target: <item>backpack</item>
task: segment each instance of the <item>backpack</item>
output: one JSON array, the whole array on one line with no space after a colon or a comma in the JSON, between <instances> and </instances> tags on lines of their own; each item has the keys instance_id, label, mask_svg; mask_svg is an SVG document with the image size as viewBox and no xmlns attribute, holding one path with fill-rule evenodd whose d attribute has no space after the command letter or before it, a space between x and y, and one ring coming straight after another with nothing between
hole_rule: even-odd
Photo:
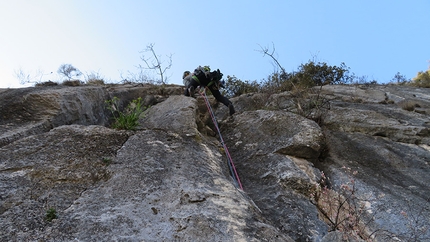
<instances>
[{"instance_id":1,"label":"backpack","mask_svg":"<svg viewBox=\"0 0 430 242\"><path fill-rule=\"evenodd\" d=\"M203 73L206 77L207 75L210 71L210 67L208 66L201 66L197 67L194 71L194 75L197 76L201 77Z\"/></svg>"},{"instance_id":2,"label":"backpack","mask_svg":"<svg viewBox=\"0 0 430 242\"><path fill-rule=\"evenodd\" d=\"M219 89L220 87L224 87L224 82L222 81L221 80L223 76L223 75L218 68L216 71L210 72L209 77L211 81L210 82L208 85L208 86L215 85L216 89Z\"/></svg>"},{"instance_id":3,"label":"backpack","mask_svg":"<svg viewBox=\"0 0 430 242\"><path fill-rule=\"evenodd\" d=\"M203 85L206 86L210 80L209 76L210 72L210 70L209 66L203 66L205 67L199 66L194 71L193 76L192 74L192 79L196 81L199 85Z\"/></svg>"},{"instance_id":4,"label":"backpack","mask_svg":"<svg viewBox=\"0 0 430 242\"><path fill-rule=\"evenodd\" d=\"M194 70L194 74L192 78L198 82L200 84L206 84L205 86L209 87L213 85L215 85L216 89L219 89L220 87L224 87L223 83L221 80L223 75L218 68L216 71L211 72L209 66L199 66ZM203 80L203 83L199 82Z\"/></svg>"}]
</instances>

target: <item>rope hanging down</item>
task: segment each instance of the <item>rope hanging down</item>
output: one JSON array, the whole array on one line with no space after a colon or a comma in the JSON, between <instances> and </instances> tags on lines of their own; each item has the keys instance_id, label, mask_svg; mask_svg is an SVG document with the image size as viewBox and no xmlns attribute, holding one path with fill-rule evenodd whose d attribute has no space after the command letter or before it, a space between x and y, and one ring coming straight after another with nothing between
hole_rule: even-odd
<instances>
[{"instance_id":1,"label":"rope hanging down","mask_svg":"<svg viewBox=\"0 0 430 242\"><path fill-rule=\"evenodd\" d=\"M220 138L221 143L225 151L227 158L227 162L234 181L238 187L242 190L243 190L242 184L241 183L237 172L227 147L223 139L219 128L214 114L209 102L209 101L206 95L206 89L205 89L201 92L199 92L200 94L204 99L209 112L215 127L217 131Z\"/></svg>"}]
</instances>

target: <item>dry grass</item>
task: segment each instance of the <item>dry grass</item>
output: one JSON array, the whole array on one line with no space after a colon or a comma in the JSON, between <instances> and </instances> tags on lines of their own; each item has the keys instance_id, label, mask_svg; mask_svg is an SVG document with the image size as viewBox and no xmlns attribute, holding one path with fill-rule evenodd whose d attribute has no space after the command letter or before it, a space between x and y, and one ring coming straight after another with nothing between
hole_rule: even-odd
<instances>
[{"instance_id":1,"label":"dry grass","mask_svg":"<svg viewBox=\"0 0 430 242\"><path fill-rule=\"evenodd\" d=\"M81 86L83 84L82 81L78 80L66 80L62 82L62 85L67 86Z\"/></svg>"},{"instance_id":2,"label":"dry grass","mask_svg":"<svg viewBox=\"0 0 430 242\"><path fill-rule=\"evenodd\" d=\"M403 100L398 103L399 107L400 107L404 110L410 111L414 111L416 107L420 107L420 105L415 101L406 99L404 100Z\"/></svg>"}]
</instances>

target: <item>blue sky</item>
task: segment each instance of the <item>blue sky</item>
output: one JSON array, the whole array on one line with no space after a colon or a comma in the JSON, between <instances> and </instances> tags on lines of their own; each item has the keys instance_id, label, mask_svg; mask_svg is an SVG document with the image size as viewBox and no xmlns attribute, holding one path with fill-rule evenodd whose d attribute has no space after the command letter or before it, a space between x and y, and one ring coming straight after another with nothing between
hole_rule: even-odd
<instances>
[{"instance_id":1,"label":"blue sky","mask_svg":"<svg viewBox=\"0 0 430 242\"><path fill-rule=\"evenodd\" d=\"M225 0L210 1L148 0L143 1L119 0L0 0L0 87L20 87L19 82L14 74L18 69L37 77L36 81L61 80L56 71L61 64L70 63L84 73L97 72L107 81L118 82L130 72L137 73L137 66L144 63L140 60L141 51L153 42L156 53L166 62L172 54L172 68L167 70L168 82L174 84L182 84L181 76L184 70L192 70L199 65L209 65L213 68L218 68L226 75L233 75L242 80L261 80L274 71L273 61L259 52L260 46L269 47L275 46L278 60L288 72L296 70L299 65L315 58L331 65L338 65L343 62L358 76L368 76L369 80L376 80L381 83L389 82L398 71L410 79L419 71L427 70L430 58L430 0L302 0L298 1L278 0L265 1ZM158 77L155 73L147 72L149 76Z\"/></svg>"}]
</instances>

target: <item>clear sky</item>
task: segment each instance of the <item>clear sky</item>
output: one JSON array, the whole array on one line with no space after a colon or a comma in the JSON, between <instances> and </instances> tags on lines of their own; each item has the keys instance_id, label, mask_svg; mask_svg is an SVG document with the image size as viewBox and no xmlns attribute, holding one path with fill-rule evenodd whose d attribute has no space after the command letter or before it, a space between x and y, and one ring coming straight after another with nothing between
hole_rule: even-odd
<instances>
[{"instance_id":1,"label":"clear sky","mask_svg":"<svg viewBox=\"0 0 430 242\"><path fill-rule=\"evenodd\" d=\"M385 83L391 80L398 71L410 79L420 71L428 70L430 56L430 0L236 0L198 1L172 0L0 0L0 87L20 87L14 72L21 70L32 75L43 73L36 81L60 80L57 70L60 65L66 63L71 64L85 73L97 72L107 81L118 82L130 72L138 73L136 66L144 63L140 60L141 52L149 44L153 43L156 52L166 63L172 53L172 68L165 73L170 77L168 83L182 84L181 76L184 70L192 70L199 65L208 65L212 68L218 68L226 75L233 75L242 80L261 80L274 71L273 61L259 52L260 46L269 47L275 46L278 60L288 72L296 70L299 65L313 58L331 65L338 65L343 62L358 76L368 76L369 80ZM154 73L147 74L157 77Z\"/></svg>"}]
</instances>

